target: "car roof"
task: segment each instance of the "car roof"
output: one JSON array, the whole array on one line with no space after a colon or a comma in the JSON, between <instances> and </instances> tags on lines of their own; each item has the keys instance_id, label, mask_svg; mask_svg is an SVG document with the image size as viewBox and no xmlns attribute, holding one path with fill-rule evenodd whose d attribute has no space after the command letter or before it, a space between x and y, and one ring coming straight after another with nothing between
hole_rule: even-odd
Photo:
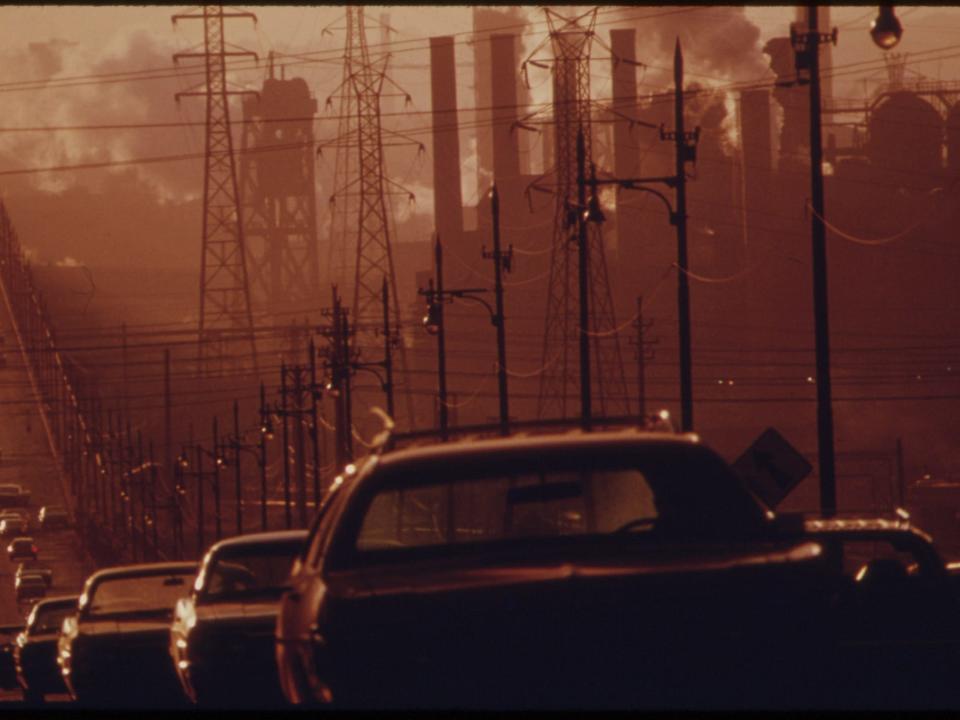
<instances>
[{"instance_id":1,"label":"car roof","mask_svg":"<svg viewBox=\"0 0 960 720\"><path fill-rule=\"evenodd\" d=\"M224 539L212 545L208 552L216 552L224 548L244 546L258 546L282 543L299 540L305 540L309 533L304 529L299 529L247 534Z\"/></svg>"},{"instance_id":2,"label":"car roof","mask_svg":"<svg viewBox=\"0 0 960 720\"><path fill-rule=\"evenodd\" d=\"M78 601L78 596L57 596L59 597L46 598L38 602L37 606L42 610L51 608L75 606Z\"/></svg>"},{"instance_id":3,"label":"car roof","mask_svg":"<svg viewBox=\"0 0 960 720\"><path fill-rule=\"evenodd\" d=\"M43 576L37 573L23 573L18 580L19 584L41 583L45 584L46 582L43 577Z\"/></svg>"},{"instance_id":4,"label":"car roof","mask_svg":"<svg viewBox=\"0 0 960 720\"><path fill-rule=\"evenodd\" d=\"M199 563L193 562L168 562L166 563L156 563L116 566L101 569L93 573L88 580L101 579L128 576L132 577L153 575L174 574L186 572L196 572Z\"/></svg>"},{"instance_id":5,"label":"car roof","mask_svg":"<svg viewBox=\"0 0 960 720\"><path fill-rule=\"evenodd\" d=\"M35 539L31 536L20 536L13 538L12 543L17 544L21 544L28 543L33 544Z\"/></svg>"},{"instance_id":6,"label":"car roof","mask_svg":"<svg viewBox=\"0 0 960 720\"><path fill-rule=\"evenodd\" d=\"M422 446L407 447L391 451L381 456L377 463L385 467L423 460L441 461L467 455L511 454L529 452L543 452L562 449L586 449L610 446L637 448L661 448L685 446L700 446L700 438L694 433L679 434L631 429L627 430L588 432L578 430L556 433L546 433L533 435L519 434L506 437L490 438L464 439Z\"/></svg>"}]
</instances>

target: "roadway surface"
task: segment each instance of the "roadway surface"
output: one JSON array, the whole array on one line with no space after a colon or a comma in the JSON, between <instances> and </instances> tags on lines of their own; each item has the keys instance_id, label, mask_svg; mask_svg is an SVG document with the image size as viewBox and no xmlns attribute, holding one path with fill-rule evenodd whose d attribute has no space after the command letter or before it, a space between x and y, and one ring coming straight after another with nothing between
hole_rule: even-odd
<instances>
[{"instance_id":1,"label":"roadway surface","mask_svg":"<svg viewBox=\"0 0 960 720\"><path fill-rule=\"evenodd\" d=\"M82 556L77 535L73 530L37 530L36 514L43 505L66 505L60 474L35 397L33 387L5 305L0 302L0 333L5 341L0 347L6 363L0 362L0 478L0 483L16 482L32 492L30 505L26 508L31 514L31 535L38 545L40 562L53 570L53 583L46 596L77 595L86 577L95 567ZM6 548L9 540L3 537L0 561L0 625L21 623L30 610L30 605L17 602L14 589L14 575L18 565L7 558ZM0 701L18 700L21 694L16 691L0 691Z\"/></svg>"}]
</instances>

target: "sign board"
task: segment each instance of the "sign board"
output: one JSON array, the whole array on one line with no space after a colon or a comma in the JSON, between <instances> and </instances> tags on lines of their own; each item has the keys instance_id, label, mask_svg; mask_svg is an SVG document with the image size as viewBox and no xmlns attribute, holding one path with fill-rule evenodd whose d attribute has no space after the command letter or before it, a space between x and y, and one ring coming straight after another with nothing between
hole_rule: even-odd
<instances>
[{"instance_id":1,"label":"sign board","mask_svg":"<svg viewBox=\"0 0 960 720\"><path fill-rule=\"evenodd\" d=\"M758 497L772 509L776 507L812 470L812 466L797 450L793 448L781 434L771 427L764 431L750 447L733 463L732 468Z\"/></svg>"}]
</instances>

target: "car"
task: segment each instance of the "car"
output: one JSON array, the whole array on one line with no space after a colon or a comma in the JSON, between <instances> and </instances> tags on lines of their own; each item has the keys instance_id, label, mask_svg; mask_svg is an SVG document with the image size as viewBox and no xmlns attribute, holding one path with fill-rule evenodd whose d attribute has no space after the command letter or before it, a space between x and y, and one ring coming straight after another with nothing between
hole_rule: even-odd
<instances>
[{"instance_id":1,"label":"car","mask_svg":"<svg viewBox=\"0 0 960 720\"><path fill-rule=\"evenodd\" d=\"M25 489L18 484L12 483L0 483L0 507L24 507L30 504L31 492Z\"/></svg>"},{"instance_id":2,"label":"car","mask_svg":"<svg viewBox=\"0 0 960 720\"><path fill-rule=\"evenodd\" d=\"M0 689L9 690L18 688L14 657L14 645L17 634L23 630L23 624L0 625Z\"/></svg>"},{"instance_id":3,"label":"car","mask_svg":"<svg viewBox=\"0 0 960 720\"><path fill-rule=\"evenodd\" d=\"M64 506L54 505L46 505L40 508L38 515L38 522L40 527L44 529L68 528L70 524L69 514Z\"/></svg>"},{"instance_id":4,"label":"car","mask_svg":"<svg viewBox=\"0 0 960 720\"><path fill-rule=\"evenodd\" d=\"M66 618L61 631L58 648L58 664L71 697L87 706L101 707L174 708L186 706L186 701L169 656L169 631L175 604L187 592L197 573L197 562L164 562L103 568L88 577L79 596L76 615Z\"/></svg>"},{"instance_id":5,"label":"car","mask_svg":"<svg viewBox=\"0 0 960 720\"><path fill-rule=\"evenodd\" d=\"M47 694L61 694L67 692L59 667L56 661L58 637L64 619L77 611L77 596L42 599L34 605L25 627L18 636L14 648L14 657L17 680L23 692L25 701L32 704L42 702Z\"/></svg>"},{"instance_id":6,"label":"car","mask_svg":"<svg viewBox=\"0 0 960 720\"><path fill-rule=\"evenodd\" d=\"M22 575L15 580L15 597L18 602L26 601L31 602L35 601L45 595L48 586L45 578L38 574L27 573Z\"/></svg>"},{"instance_id":7,"label":"car","mask_svg":"<svg viewBox=\"0 0 960 720\"><path fill-rule=\"evenodd\" d=\"M36 560L38 556L38 548L33 538L28 536L15 537L8 545L7 548L8 558L12 561L27 559L31 559Z\"/></svg>"},{"instance_id":8,"label":"car","mask_svg":"<svg viewBox=\"0 0 960 720\"><path fill-rule=\"evenodd\" d=\"M791 702L802 705L807 660L820 652L829 573L819 545L762 505L721 457L692 434L627 430L526 435L495 439L473 439L375 453L345 468L326 494L291 572L291 589L282 597L276 632L277 663L285 698L292 704L333 708L598 709L621 708L765 708Z\"/></svg>"},{"instance_id":9,"label":"car","mask_svg":"<svg viewBox=\"0 0 960 720\"><path fill-rule=\"evenodd\" d=\"M805 535L817 541L835 572L829 603L833 611L828 618L829 651L823 655L823 676L817 685L816 706L831 709L891 709L927 710L960 706L960 694L955 677L960 665L960 594L949 565L944 562L930 536L912 525L907 516L889 518L863 515L804 519Z\"/></svg>"},{"instance_id":10,"label":"car","mask_svg":"<svg viewBox=\"0 0 960 720\"><path fill-rule=\"evenodd\" d=\"M307 535L306 529L245 535L219 541L207 551L190 595L178 601L170 631L170 653L186 694L198 705L208 707L282 706L283 700L277 675L274 648L274 632L281 593L287 588L293 558L299 553Z\"/></svg>"},{"instance_id":11,"label":"car","mask_svg":"<svg viewBox=\"0 0 960 720\"><path fill-rule=\"evenodd\" d=\"M29 524L30 520L30 515L27 510L18 508L6 508L1 510L0 511L0 520L8 519Z\"/></svg>"},{"instance_id":12,"label":"car","mask_svg":"<svg viewBox=\"0 0 960 720\"><path fill-rule=\"evenodd\" d=\"M5 537L12 537L29 532L29 523L17 518L7 517L0 520L0 536Z\"/></svg>"},{"instance_id":13,"label":"car","mask_svg":"<svg viewBox=\"0 0 960 720\"><path fill-rule=\"evenodd\" d=\"M53 571L51 568L41 565L39 561L27 559L19 563L15 576L15 580L26 574L32 574L41 576L45 581L48 588L52 586L53 582Z\"/></svg>"}]
</instances>

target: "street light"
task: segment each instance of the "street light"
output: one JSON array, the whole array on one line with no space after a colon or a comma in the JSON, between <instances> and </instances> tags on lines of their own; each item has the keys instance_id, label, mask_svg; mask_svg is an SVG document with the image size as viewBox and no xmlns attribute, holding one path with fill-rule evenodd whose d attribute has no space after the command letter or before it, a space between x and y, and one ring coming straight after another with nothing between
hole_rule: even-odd
<instances>
[{"instance_id":1,"label":"street light","mask_svg":"<svg viewBox=\"0 0 960 720\"><path fill-rule=\"evenodd\" d=\"M457 298L474 301L484 306L490 314L491 321L494 326L501 327L503 322L502 303L500 313L478 295L487 292L487 288L471 288L443 289L443 277L442 246L438 235L435 242L435 269L437 285L430 279L427 289L419 289L418 293L426 298L427 308L423 321L424 327L429 334L437 336L438 342L438 382L440 435L443 441L448 440L448 423L446 377L446 361L443 304L452 302ZM501 373L500 392L505 394L506 386L504 381L506 369L505 365L502 333L498 333L499 371ZM505 408L505 397L501 396L501 414ZM504 428L505 420L501 415L501 428ZM500 257L499 248L494 252ZM497 236L497 247L500 242Z\"/></svg>"},{"instance_id":2,"label":"street light","mask_svg":"<svg viewBox=\"0 0 960 720\"><path fill-rule=\"evenodd\" d=\"M880 6L878 15L871 23L870 34L875 44L883 50L890 50L898 44L902 36L902 26L894 11L893 6Z\"/></svg>"}]
</instances>

